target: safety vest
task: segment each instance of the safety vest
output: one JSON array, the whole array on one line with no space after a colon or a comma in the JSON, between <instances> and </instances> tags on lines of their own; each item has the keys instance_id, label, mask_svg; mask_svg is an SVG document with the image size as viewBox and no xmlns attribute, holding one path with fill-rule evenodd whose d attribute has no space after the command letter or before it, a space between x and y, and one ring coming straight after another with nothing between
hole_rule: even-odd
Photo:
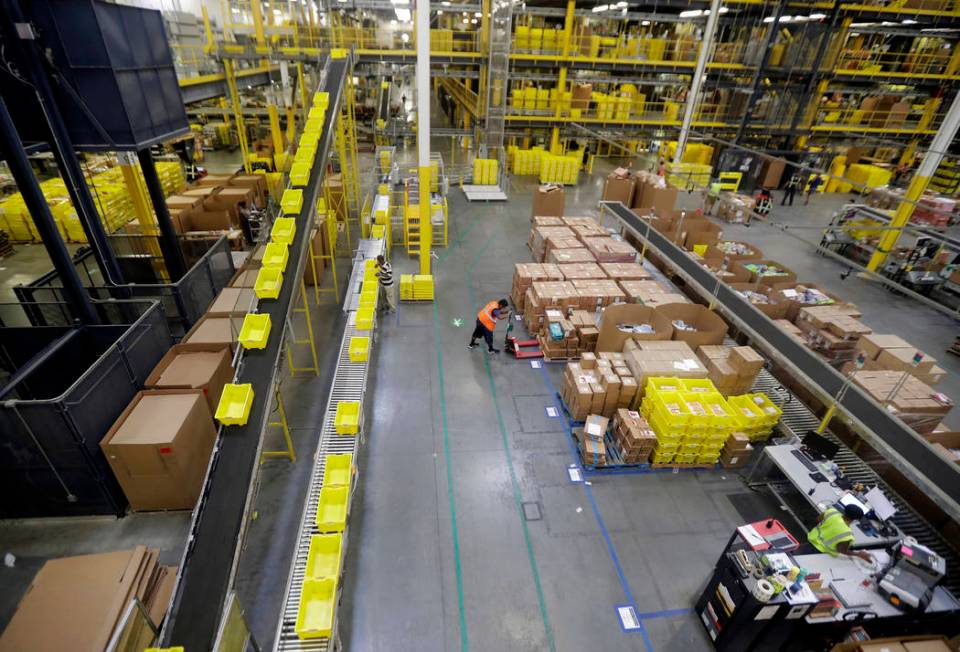
<instances>
[{"instance_id":1,"label":"safety vest","mask_svg":"<svg viewBox=\"0 0 960 652\"><path fill-rule=\"evenodd\" d=\"M496 319L494 316L493 311L499 308L499 301L491 301L479 312L477 316L480 322L490 331L494 331L496 327Z\"/></svg>"},{"instance_id":2,"label":"safety vest","mask_svg":"<svg viewBox=\"0 0 960 652\"><path fill-rule=\"evenodd\" d=\"M840 511L834 508L829 508L823 513L823 517L820 523L808 533L808 541L817 549L832 556L838 556L837 546L844 542L851 542L855 539L853 533Z\"/></svg>"}]
</instances>

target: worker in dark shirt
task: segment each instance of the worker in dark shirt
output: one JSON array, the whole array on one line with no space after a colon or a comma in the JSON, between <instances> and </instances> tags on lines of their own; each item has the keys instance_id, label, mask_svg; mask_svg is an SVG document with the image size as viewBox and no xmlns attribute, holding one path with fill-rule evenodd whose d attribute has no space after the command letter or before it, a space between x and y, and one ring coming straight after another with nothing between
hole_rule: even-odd
<instances>
[{"instance_id":1,"label":"worker in dark shirt","mask_svg":"<svg viewBox=\"0 0 960 652\"><path fill-rule=\"evenodd\" d=\"M479 311L477 316L476 325L467 348L472 349L477 346L477 338L482 337L486 341L488 348L488 353L492 354L501 352L493 347L493 333L495 329L497 320L506 319L508 316L507 306L509 305L507 299L501 299L498 301L490 301Z\"/></svg>"}]
</instances>

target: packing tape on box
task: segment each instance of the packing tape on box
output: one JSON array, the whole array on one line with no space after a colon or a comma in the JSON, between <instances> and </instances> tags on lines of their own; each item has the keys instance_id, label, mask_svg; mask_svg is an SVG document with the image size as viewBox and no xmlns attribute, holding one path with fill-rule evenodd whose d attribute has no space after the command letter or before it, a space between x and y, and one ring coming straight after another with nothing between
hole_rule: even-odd
<instances>
[{"instance_id":1,"label":"packing tape on box","mask_svg":"<svg viewBox=\"0 0 960 652\"><path fill-rule=\"evenodd\" d=\"M753 591L753 595L759 602L766 603L774 596L774 588L771 582L762 578L757 583Z\"/></svg>"}]
</instances>

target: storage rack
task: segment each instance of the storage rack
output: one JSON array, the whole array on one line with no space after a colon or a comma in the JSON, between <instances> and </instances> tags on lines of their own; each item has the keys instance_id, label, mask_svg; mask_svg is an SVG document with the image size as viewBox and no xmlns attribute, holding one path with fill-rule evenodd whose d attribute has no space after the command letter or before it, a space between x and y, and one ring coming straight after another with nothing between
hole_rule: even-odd
<instances>
[{"instance_id":1,"label":"storage rack","mask_svg":"<svg viewBox=\"0 0 960 652\"><path fill-rule=\"evenodd\" d=\"M184 556L180 564L172 604L161 634L161 647L180 646L192 650L210 649L214 643L222 607L231 587L253 496L254 476L260 457L263 433L269 418L270 399L276 375L280 369L287 318L294 306L295 289L303 275L318 198L332 147L335 125L351 65L350 58L328 58L324 64L318 90L329 94L328 118L323 128L309 182L303 193L303 206L296 219L297 229L290 250L287 278L277 299L263 304L260 311L270 314L273 324L284 324L284 331L271 338L265 349L246 351L236 382L253 384L255 398L248 422L241 426L224 427L217 441L198 505L194 512Z\"/></svg>"},{"instance_id":2,"label":"storage rack","mask_svg":"<svg viewBox=\"0 0 960 652\"><path fill-rule=\"evenodd\" d=\"M334 422L338 401L355 401L364 404L370 361L370 355L364 362L352 362L349 355L350 341L354 335L375 335L376 319L373 331L357 331L355 327L360 288L363 278L365 261L373 259L385 252L385 243L383 239L360 240L343 308L348 318L341 343L335 373L332 381L297 538L275 640L274 651L310 651L319 652L338 648L337 629L339 605L342 594L342 578L338 583L332 638L300 639L295 628L312 536L320 534L315 523L317 507L324 476L327 455L351 454L356 466L356 458L363 436L363 406L361 410L360 432L356 435L337 435ZM349 528L349 516L352 500L352 495L348 507L348 524L344 526L342 548L345 552ZM356 487L356 477L351 486L351 495Z\"/></svg>"},{"instance_id":3,"label":"storage rack","mask_svg":"<svg viewBox=\"0 0 960 652\"><path fill-rule=\"evenodd\" d=\"M824 401L831 403L845 382L845 378L799 342L792 338L741 296L690 257L685 251L670 241L620 202L601 202L601 209L614 215L621 227L645 242L648 250L652 249L688 286L697 291L731 323L750 336L758 347L801 379ZM927 442L855 386L851 386L836 406L849 418L866 441L891 462L896 461L899 469L919 487L945 512L956 519L960 513L960 474L954 464L937 454Z\"/></svg>"}]
</instances>

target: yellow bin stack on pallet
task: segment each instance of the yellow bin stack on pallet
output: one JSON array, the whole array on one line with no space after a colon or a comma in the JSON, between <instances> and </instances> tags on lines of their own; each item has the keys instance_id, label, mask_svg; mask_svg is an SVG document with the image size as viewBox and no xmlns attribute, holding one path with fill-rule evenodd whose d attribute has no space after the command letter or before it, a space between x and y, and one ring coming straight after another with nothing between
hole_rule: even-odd
<instances>
[{"instance_id":1,"label":"yellow bin stack on pallet","mask_svg":"<svg viewBox=\"0 0 960 652\"><path fill-rule=\"evenodd\" d=\"M511 146L508 150L510 165L513 174L518 176L539 175L541 165L541 161L544 151L542 147L538 146L528 149L520 149L515 146Z\"/></svg>"},{"instance_id":2,"label":"yellow bin stack on pallet","mask_svg":"<svg viewBox=\"0 0 960 652\"><path fill-rule=\"evenodd\" d=\"M671 163L667 165L667 171L666 178L669 184L682 190L698 189L708 188L711 182L712 166L695 163L683 163L675 164Z\"/></svg>"},{"instance_id":3,"label":"yellow bin stack on pallet","mask_svg":"<svg viewBox=\"0 0 960 652\"><path fill-rule=\"evenodd\" d=\"M728 397L727 401L739 423L737 430L746 433L752 442L761 441L766 441L779 421L782 414L782 409L772 403L764 393L752 393L748 394Z\"/></svg>"},{"instance_id":4,"label":"yellow bin stack on pallet","mask_svg":"<svg viewBox=\"0 0 960 652\"><path fill-rule=\"evenodd\" d=\"M544 152L541 156L541 162L539 178L541 183L553 183L569 185L577 184L581 159L580 153L564 156L551 154Z\"/></svg>"},{"instance_id":5,"label":"yellow bin stack on pallet","mask_svg":"<svg viewBox=\"0 0 960 652\"><path fill-rule=\"evenodd\" d=\"M738 419L736 411L715 388L710 380L702 379L687 380L683 379L655 377L648 379L644 398L641 404L641 413L647 418L658 440L651 460L655 463L700 464L713 464L719 460L725 442L731 433L741 429L742 421Z\"/></svg>"},{"instance_id":6,"label":"yellow bin stack on pallet","mask_svg":"<svg viewBox=\"0 0 960 652\"><path fill-rule=\"evenodd\" d=\"M485 159L475 158L473 164L473 183L476 185L496 185L498 182L498 163L496 159Z\"/></svg>"}]
</instances>

